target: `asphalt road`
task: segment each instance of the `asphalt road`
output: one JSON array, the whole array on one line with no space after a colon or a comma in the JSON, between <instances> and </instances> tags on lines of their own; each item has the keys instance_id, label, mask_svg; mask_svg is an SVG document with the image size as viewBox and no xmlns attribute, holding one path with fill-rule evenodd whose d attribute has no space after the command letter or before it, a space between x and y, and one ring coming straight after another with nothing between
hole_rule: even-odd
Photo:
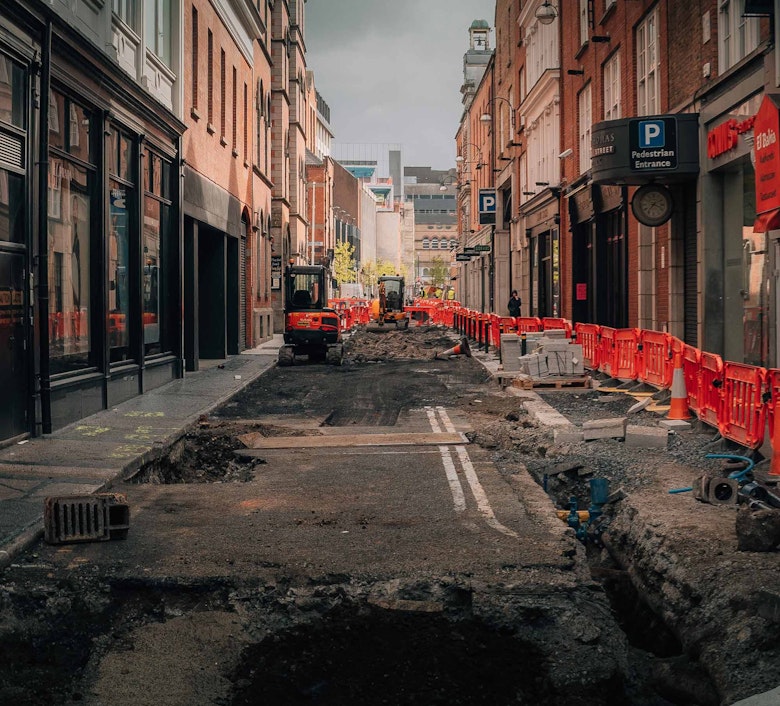
<instances>
[{"instance_id":1,"label":"asphalt road","mask_svg":"<svg viewBox=\"0 0 780 706\"><path fill-rule=\"evenodd\" d=\"M535 653L546 658L550 673L535 680L549 691L550 703L576 685L581 704L617 703L603 690L619 669L624 643L603 597L588 577L582 548L556 517L543 490L524 472L508 480L499 474L488 451L467 442L472 427L468 401L498 392L487 388L483 369L472 359L407 361L337 368L305 365L268 371L216 412L211 418L274 425L273 435L247 434L241 455L262 459L248 482L154 484L125 482L115 488L126 494L131 510L131 528L126 540L61 546L40 545L7 572L7 579L33 593L56 584L59 599L45 604L50 640L81 649L74 703L225 703L246 648L271 634L329 615L335 606L373 606L405 616L431 612L482 621L532 644ZM37 623L35 637L45 640L47 627Z\"/></svg>"}]
</instances>

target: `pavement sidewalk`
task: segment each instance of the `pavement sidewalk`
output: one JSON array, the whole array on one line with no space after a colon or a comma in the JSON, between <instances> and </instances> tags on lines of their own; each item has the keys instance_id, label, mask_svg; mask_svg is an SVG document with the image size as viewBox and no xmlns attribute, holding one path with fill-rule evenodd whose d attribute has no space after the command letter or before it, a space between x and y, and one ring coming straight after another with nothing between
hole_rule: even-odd
<instances>
[{"instance_id":1,"label":"pavement sidewalk","mask_svg":"<svg viewBox=\"0 0 780 706\"><path fill-rule=\"evenodd\" d=\"M124 478L161 453L181 436L192 423L221 404L276 364L278 348L283 344L281 333L269 341L241 354L222 361L210 361L199 371L186 373L185 377L88 417L48 435L23 441L0 450L0 567L4 566L42 535L44 498L48 496L87 495L100 491L113 481Z\"/></svg>"}]
</instances>

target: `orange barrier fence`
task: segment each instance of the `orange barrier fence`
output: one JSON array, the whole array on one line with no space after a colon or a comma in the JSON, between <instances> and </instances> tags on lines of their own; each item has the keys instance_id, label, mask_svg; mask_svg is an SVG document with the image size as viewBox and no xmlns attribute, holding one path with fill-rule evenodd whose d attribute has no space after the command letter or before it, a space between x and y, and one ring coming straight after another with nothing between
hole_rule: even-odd
<instances>
[{"instance_id":1,"label":"orange barrier fence","mask_svg":"<svg viewBox=\"0 0 780 706\"><path fill-rule=\"evenodd\" d=\"M671 363L672 359L671 338L668 334L654 331L642 330L639 336L639 354L638 359L640 363L638 373L638 379L645 383L663 388L667 388L671 386L673 370Z\"/></svg>"},{"instance_id":2,"label":"orange barrier fence","mask_svg":"<svg viewBox=\"0 0 780 706\"><path fill-rule=\"evenodd\" d=\"M710 353L702 352L700 360L699 395L699 418L712 426L719 427L719 421L722 417L722 410L723 399L722 395L723 381L723 363L721 357Z\"/></svg>"},{"instance_id":3,"label":"orange barrier fence","mask_svg":"<svg viewBox=\"0 0 780 706\"><path fill-rule=\"evenodd\" d=\"M537 332L542 331L542 323L540 319L536 317L515 317L516 327L518 334L525 332Z\"/></svg>"},{"instance_id":4,"label":"orange barrier fence","mask_svg":"<svg viewBox=\"0 0 780 706\"><path fill-rule=\"evenodd\" d=\"M431 325L433 322L433 315L434 311L432 307L422 306L405 306L404 311L410 314L410 317L413 324L417 326Z\"/></svg>"},{"instance_id":5,"label":"orange barrier fence","mask_svg":"<svg viewBox=\"0 0 780 706\"><path fill-rule=\"evenodd\" d=\"M613 376L615 341L615 337L616 329L609 327L600 327L599 355L599 366L598 370L608 375Z\"/></svg>"},{"instance_id":6,"label":"orange barrier fence","mask_svg":"<svg viewBox=\"0 0 780 706\"><path fill-rule=\"evenodd\" d=\"M491 332L490 330L491 341L496 348L500 349L502 334L517 333L517 325L514 317L506 317L492 314L490 320Z\"/></svg>"},{"instance_id":7,"label":"orange barrier fence","mask_svg":"<svg viewBox=\"0 0 780 706\"><path fill-rule=\"evenodd\" d=\"M763 401L763 393L767 372L765 368L726 361L724 369L723 405L719 427L720 433L725 437L750 448L756 448L763 443L764 435L766 408Z\"/></svg>"},{"instance_id":8,"label":"orange barrier fence","mask_svg":"<svg viewBox=\"0 0 780 706\"><path fill-rule=\"evenodd\" d=\"M598 325L577 323L574 328L574 339L578 344L582 345L583 351L584 365L589 368L594 369L598 369L599 365L599 355L600 351L599 346L600 328Z\"/></svg>"},{"instance_id":9,"label":"orange barrier fence","mask_svg":"<svg viewBox=\"0 0 780 706\"><path fill-rule=\"evenodd\" d=\"M637 367L637 360L639 340L639 329L618 329L614 335L614 350L613 357L614 365L611 373L612 377L629 380L636 380L638 376Z\"/></svg>"},{"instance_id":10,"label":"orange barrier fence","mask_svg":"<svg viewBox=\"0 0 780 706\"><path fill-rule=\"evenodd\" d=\"M701 381L701 351L685 343L682 348L683 362L683 369L689 408L699 416L700 407Z\"/></svg>"},{"instance_id":11,"label":"orange barrier fence","mask_svg":"<svg viewBox=\"0 0 780 706\"><path fill-rule=\"evenodd\" d=\"M541 319L542 328L544 331L551 330L562 330L566 331L566 336L571 338L572 330L571 324L568 320L561 318L545 317Z\"/></svg>"}]
</instances>

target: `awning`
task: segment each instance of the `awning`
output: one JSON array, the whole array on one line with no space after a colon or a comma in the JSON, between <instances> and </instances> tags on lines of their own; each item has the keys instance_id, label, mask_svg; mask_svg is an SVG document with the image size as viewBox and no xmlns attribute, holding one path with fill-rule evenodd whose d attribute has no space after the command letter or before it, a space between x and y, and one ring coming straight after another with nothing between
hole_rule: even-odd
<instances>
[{"instance_id":1,"label":"awning","mask_svg":"<svg viewBox=\"0 0 780 706\"><path fill-rule=\"evenodd\" d=\"M780 207L757 215L753 228L754 232L759 233L765 233L772 230L776 230L780 229Z\"/></svg>"}]
</instances>

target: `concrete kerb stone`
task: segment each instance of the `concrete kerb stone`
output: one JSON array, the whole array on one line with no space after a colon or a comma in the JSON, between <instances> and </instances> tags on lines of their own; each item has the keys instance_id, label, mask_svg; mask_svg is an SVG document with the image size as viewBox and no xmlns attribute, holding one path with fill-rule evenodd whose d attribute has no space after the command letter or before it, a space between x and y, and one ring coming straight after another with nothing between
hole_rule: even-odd
<instances>
[{"instance_id":1,"label":"concrete kerb stone","mask_svg":"<svg viewBox=\"0 0 780 706\"><path fill-rule=\"evenodd\" d=\"M626 433L626 418L612 418L606 419L589 420L583 423L582 427L585 441L593 440L614 438L623 439Z\"/></svg>"},{"instance_id":2,"label":"concrete kerb stone","mask_svg":"<svg viewBox=\"0 0 780 706\"><path fill-rule=\"evenodd\" d=\"M684 420L675 420L663 419L659 421L659 426L668 430L677 432L681 431L692 430L692 424Z\"/></svg>"},{"instance_id":3,"label":"concrete kerb stone","mask_svg":"<svg viewBox=\"0 0 780 706\"><path fill-rule=\"evenodd\" d=\"M666 449L668 445L668 440L669 430L658 427L643 426L635 425L629 425L626 427L625 440L626 447L635 448L657 448Z\"/></svg>"}]
</instances>

